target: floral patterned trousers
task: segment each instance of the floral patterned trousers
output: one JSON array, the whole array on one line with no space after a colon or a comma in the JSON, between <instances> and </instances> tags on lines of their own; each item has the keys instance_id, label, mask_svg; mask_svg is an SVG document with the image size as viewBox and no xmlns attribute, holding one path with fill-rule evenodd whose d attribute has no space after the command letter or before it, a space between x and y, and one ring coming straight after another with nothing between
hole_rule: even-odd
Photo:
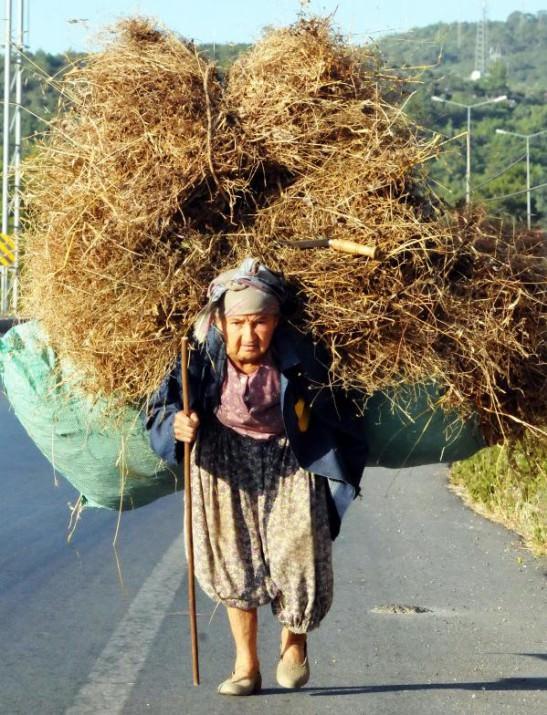
<instances>
[{"instance_id":1,"label":"floral patterned trousers","mask_svg":"<svg viewBox=\"0 0 547 715\"><path fill-rule=\"evenodd\" d=\"M333 590L332 548L325 491L328 487L327 478L310 473L299 466L286 436L262 440L242 435L213 420L201 425L192 453L192 510L195 574L203 591L216 602L246 610L270 603L273 614L292 632L305 633L319 626L332 604Z\"/></svg>"}]
</instances>

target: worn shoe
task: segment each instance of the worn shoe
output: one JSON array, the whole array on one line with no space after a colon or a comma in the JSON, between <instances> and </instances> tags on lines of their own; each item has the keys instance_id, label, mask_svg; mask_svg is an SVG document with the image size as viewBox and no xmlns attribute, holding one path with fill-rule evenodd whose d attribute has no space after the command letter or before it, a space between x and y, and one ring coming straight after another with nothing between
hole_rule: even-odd
<instances>
[{"instance_id":1,"label":"worn shoe","mask_svg":"<svg viewBox=\"0 0 547 715\"><path fill-rule=\"evenodd\" d=\"M225 695L244 696L260 692L262 683L261 674L259 671L254 677L243 677L234 679L235 672L232 672L231 677L220 683L217 689L218 693Z\"/></svg>"},{"instance_id":2,"label":"worn shoe","mask_svg":"<svg viewBox=\"0 0 547 715\"><path fill-rule=\"evenodd\" d=\"M305 657L303 663L299 664L295 663L284 663L282 654L277 665L276 676L277 681L283 688L299 688L309 681L310 674L310 670L307 652L307 640L304 645L304 653Z\"/></svg>"}]
</instances>

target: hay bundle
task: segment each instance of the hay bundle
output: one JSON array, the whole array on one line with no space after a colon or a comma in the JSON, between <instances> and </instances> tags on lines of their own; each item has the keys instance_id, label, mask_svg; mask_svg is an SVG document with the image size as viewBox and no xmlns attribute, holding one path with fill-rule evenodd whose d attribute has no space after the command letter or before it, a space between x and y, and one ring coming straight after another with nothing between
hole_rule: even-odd
<instances>
[{"instance_id":1,"label":"hay bundle","mask_svg":"<svg viewBox=\"0 0 547 715\"><path fill-rule=\"evenodd\" d=\"M131 401L138 400L159 384L167 366L177 352L180 335L179 328L188 324L203 299L203 288L216 272L219 238L213 235L207 240L202 234L191 233L183 235L173 235L171 241L159 243L152 254L145 245L139 252L127 251L115 245L103 247L110 254L103 268L85 255L86 243L75 245L65 266L50 268L49 257L57 259L55 265L59 265L63 259L60 246L51 241L39 246L37 235L26 255L25 284L26 299L24 303L26 314L35 317L47 331L52 345L61 357L70 359L81 373L89 392L110 395L114 393L122 400Z\"/></svg>"},{"instance_id":2,"label":"hay bundle","mask_svg":"<svg viewBox=\"0 0 547 715\"><path fill-rule=\"evenodd\" d=\"M325 19L302 20L290 27L268 32L256 46L236 60L230 69L225 95L226 106L238 117L242 134L241 145L248 158L248 164L263 176L267 184L275 169L285 171L285 177L305 174L341 151L358 152L381 141L381 135L389 133L393 150L406 143L408 166L413 163L409 151L407 126L397 111L399 122L393 122L394 111L385 101L379 89L379 81L388 79L379 72L379 58L374 51L352 50L341 37L333 32L330 21ZM343 149L346 142L354 142L353 148Z\"/></svg>"},{"instance_id":3,"label":"hay bundle","mask_svg":"<svg viewBox=\"0 0 547 715\"><path fill-rule=\"evenodd\" d=\"M298 285L303 310L297 319L320 340L327 342L334 360L334 373L343 384L362 387L368 394L403 382L421 382L432 377L447 388L442 404L463 414L477 408L483 417L484 432L492 442L504 434L519 434L523 421L541 425L546 417L542 388L545 384L545 259L541 257L541 241L515 236L500 222L489 221L481 213L466 217L438 213L426 220L406 196L394 197L370 189L371 184L361 182L360 161L332 160L296 183L258 214L255 226L239 236L236 246L242 255L252 250ZM321 235L331 238L345 238L376 247L378 260L350 256L322 248L300 250L286 244L289 239Z\"/></svg>"},{"instance_id":4,"label":"hay bundle","mask_svg":"<svg viewBox=\"0 0 547 715\"><path fill-rule=\"evenodd\" d=\"M56 169L63 169L56 152L64 154L74 176L70 182L71 193L92 190L103 213L97 216L97 224L103 233L121 226L134 233L133 240L138 243L139 232L153 231L160 234L171 224L174 214L180 210L187 218L196 199L210 214L210 204L219 200L219 191L226 193L231 189L229 178L239 167L232 165L234 137L231 128L219 120L213 129L212 123L221 101L221 87L214 67L199 56L193 46L155 28L146 21L136 19L121 22L103 51L90 56L84 66L76 68L65 76L63 91L70 109L47 147L51 155L42 152L42 161L52 160ZM73 203L77 209L88 204L76 198ZM60 188L62 176L52 176Z\"/></svg>"},{"instance_id":5,"label":"hay bundle","mask_svg":"<svg viewBox=\"0 0 547 715\"><path fill-rule=\"evenodd\" d=\"M257 253L297 284L304 308L297 320L318 338L329 343L337 378L346 385L358 385L368 393L405 381L415 382L434 377L447 388L443 405L465 412L479 408L489 438L521 431L521 422L544 423L545 406L536 389L545 383L542 348L545 271L536 248L520 241L501 223L490 223L483 214L458 218L435 204L427 189L421 167L436 151L436 141L423 139L402 111L387 102L397 80L380 69L372 52L358 59L321 19L270 33L235 65L229 75L227 98L240 114L245 143L251 141L267 175L268 162L283 166L291 180L278 190L233 239L236 254ZM319 237L351 240L376 247L379 261L349 257L326 249L300 250L288 246L286 241Z\"/></svg>"},{"instance_id":6,"label":"hay bundle","mask_svg":"<svg viewBox=\"0 0 547 715\"><path fill-rule=\"evenodd\" d=\"M106 48L69 72L63 84L64 111L26 165L26 198L30 211L25 247L26 255L23 282L24 311L40 320L60 354L71 358L90 379L90 389L109 393L116 389L125 397L135 398L158 382L161 370L172 355L172 341L165 354L165 337L174 335L173 315L179 320L194 314L202 296L194 289L212 276L215 262L215 222L222 222L238 185L232 128L218 122L213 133L211 121L221 99L221 88L213 68L200 58L193 47L141 20L122 21Z\"/></svg>"},{"instance_id":7,"label":"hay bundle","mask_svg":"<svg viewBox=\"0 0 547 715\"><path fill-rule=\"evenodd\" d=\"M446 387L444 403L465 413L477 407L492 438L519 431L522 423L544 424L546 406L541 402L545 357L542 347L545 269L539 246L480 216L452 217L429 197L421 167L435 152L435 140L424 140L401 111L386 100L395 80L382 74L372 53L358 59L322 19L271 33L232 67L224 90L214 71L186 44L144 22L123 24L115 41L67 79L74 109L57 124L29 167L28 195L33 209L28 236L24 291L27 311L42 321L57 351L72 360L88 378L90 389L140 401L156 386L178 352L180 335L187 331L213 274L245 255L259 255L289 278L300 291L302 310L293 320L330 346L336 380L371 392L399 383L435 378ZM320 237L347 239L376 246L379 260L351 257L326 249L298 250L285 241Z\"/></svg>"},{"instance_id":8,"label":"hay bundle","mask_svg":"<svg viewBox=\"0 0 547 715\"><path fill-rule=\"evenodd\" d=\"M515 235L511 227L490 219L480 210L466 216L454 216L451 228L456 240L455 250L446 268L446 285L444 304L438 314L446 326L434 347L445 364L446 382L459 401L466 399L473 403L482 415L484 431L492 441L521 435L525 426L544 428L547 420L545 394L547 383L547 324L545 318L547 271L544 236L524 233Z\"/></svg>"}]
</instances>

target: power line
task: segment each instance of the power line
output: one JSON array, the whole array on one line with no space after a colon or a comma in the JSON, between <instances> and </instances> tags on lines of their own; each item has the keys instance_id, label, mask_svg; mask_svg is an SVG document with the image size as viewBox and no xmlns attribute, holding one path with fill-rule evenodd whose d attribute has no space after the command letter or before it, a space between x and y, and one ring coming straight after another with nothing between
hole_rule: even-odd
<instances>
[{"instance_id":1,"label":"power line","mask_svg":"<svg viewBox=\"0 0 547 715\"><path fill-rule=\"evenodd\" d=\"M482 183L472 187L474 191L481 188L489 183L510 169L521 161L526 158L526 153L522 154L516 159L502 169L497 173L491 176L484 181Z\"/></svg>"},{"instance_id":2,"label":"power line","mask_svg":"<svg viewBox=\"0 0 547 715\"><path fill-rule=\"evenodd\" d=\"M482 201L493 201L507 198L519 195L539 189L544 188L542 187L547 187L547 182L542 184L531 187L530 186L530 190L526 189L499 196L482 199Z\"/></svg>"}]
</instances>

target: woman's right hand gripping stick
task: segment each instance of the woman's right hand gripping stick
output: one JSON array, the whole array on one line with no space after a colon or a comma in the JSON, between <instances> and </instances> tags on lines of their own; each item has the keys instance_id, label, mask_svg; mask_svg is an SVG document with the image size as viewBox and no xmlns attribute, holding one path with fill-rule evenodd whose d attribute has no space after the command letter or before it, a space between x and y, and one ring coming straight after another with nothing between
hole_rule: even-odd
<instances>
[{"instance_id":1,"label":"woman's right hand gripping stick","mask_svg":"<svg viewBox=\"0 0 547 715\"><path fill-rule=\"evenodd\" d=\"M179 441L190 444L194 442L200 422L197 413L193 411L188 416L182 411L180 411L175 414L174 423L174 430L175 438Z\"/></svg>"}]
</instances>

